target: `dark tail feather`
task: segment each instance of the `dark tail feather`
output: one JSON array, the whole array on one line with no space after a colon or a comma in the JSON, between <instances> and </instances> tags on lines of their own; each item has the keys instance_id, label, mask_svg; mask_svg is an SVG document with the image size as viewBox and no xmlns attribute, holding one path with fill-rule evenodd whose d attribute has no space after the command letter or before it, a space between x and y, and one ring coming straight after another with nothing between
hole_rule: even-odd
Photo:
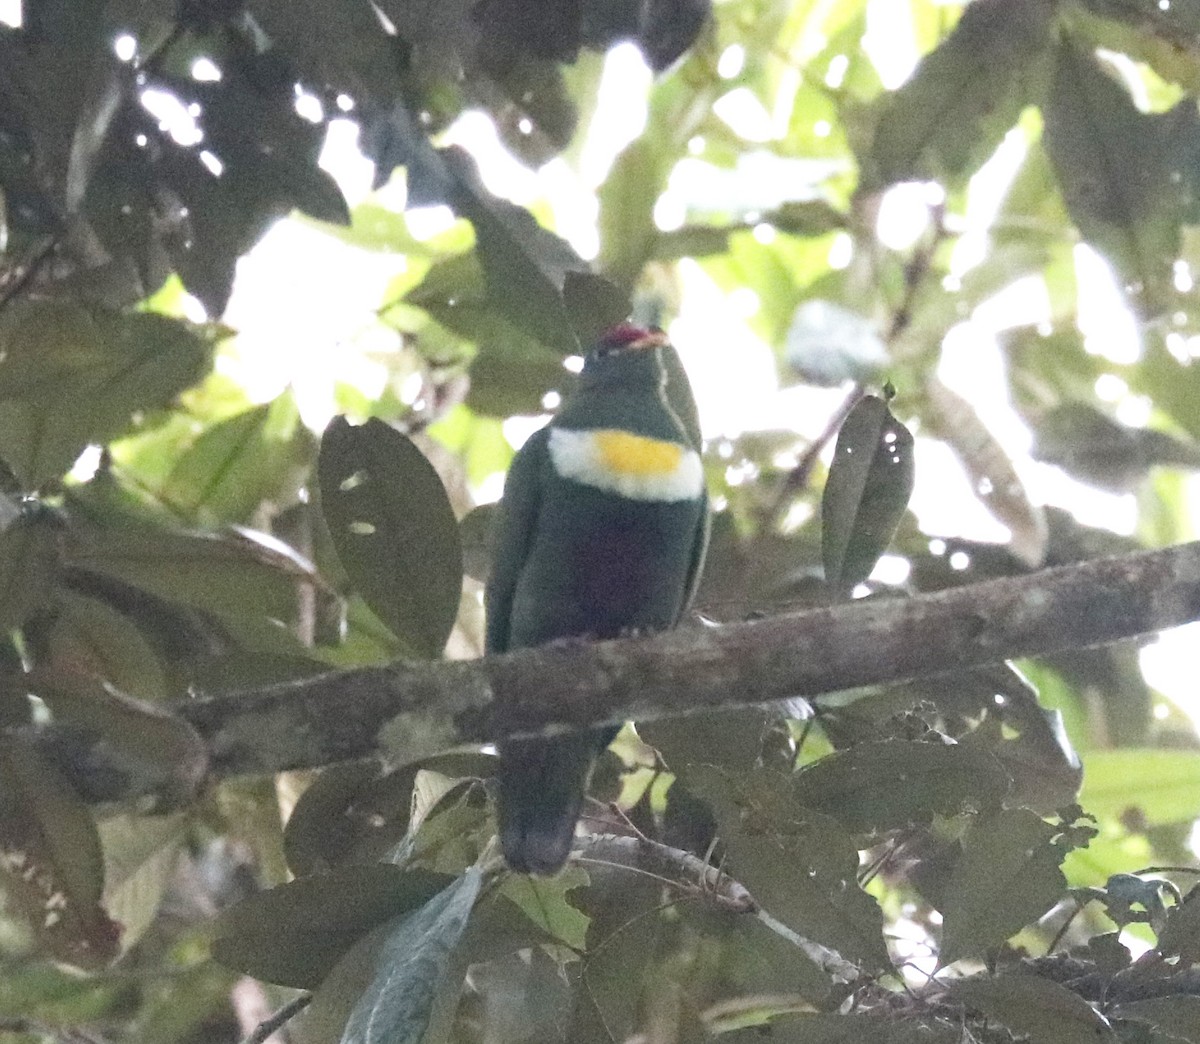
<instances>
[{"instance_id":1,"label":"dark tail feather","mask_svg":"<svg viewBox=\"0 0 1200 1044\"><path fill-rule=\"evenodd\" d=\"M561 869L568 857L594 759L612 740L616 730L607 728L549 740L518 740L500 744L498 819L501 843L506 862L517 872L551 875Z\"/></svg>"}]
</instances>

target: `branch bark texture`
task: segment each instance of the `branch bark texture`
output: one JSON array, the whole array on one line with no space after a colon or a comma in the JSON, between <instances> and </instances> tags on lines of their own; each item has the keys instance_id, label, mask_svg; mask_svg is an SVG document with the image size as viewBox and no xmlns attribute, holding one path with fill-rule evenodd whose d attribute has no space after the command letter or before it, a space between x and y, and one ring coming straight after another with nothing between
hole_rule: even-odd
<instances>
[{"instance_id":1,"label":"branch bark texture","mask_svg":"<svg viewBox=\"0 0 1200 1044\"><path fill-rule=\"evenodd\" d=\"M997 662L1138 637L1200 618L1200 541L1165 549L1106 558L909 598L875 598L729 625L688 627L650 637L601 642L569 641L472 661L412 663L339 671L280 685L200 697L175 707L207 742L217 776L308 768L383 752L417 758L458 743L488 741L516 734L739 707L884 683L894 683Z\"/></svg>"}]
</instances>

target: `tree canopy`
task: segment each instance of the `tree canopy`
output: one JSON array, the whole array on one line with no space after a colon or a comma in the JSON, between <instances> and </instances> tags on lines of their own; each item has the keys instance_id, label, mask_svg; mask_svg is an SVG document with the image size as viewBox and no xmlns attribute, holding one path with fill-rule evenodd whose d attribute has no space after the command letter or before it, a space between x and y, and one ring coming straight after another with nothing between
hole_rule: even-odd
<instances>
[{"instance_id":1,"label":"tree canopy","mask_svg":"<svg viewBox=\"0 0 1200 1044\"><path fill-rule=\"evenodd\" d=\"M0 1029L17 1040L192 1044L273 1038L305 1044L770 1041L1200 1044L1195 828L1200 812L1197 707L1180 678L1153 688L1141 652L1154 632L1200 618L1194 470L1200 465L1200 236L1200 12L1186 0L455 0L22 0L0 23ZM522 433L569 393L590 340L629 315L675 337L669 390L703 452L713 511L707 566L692 616L671 634L566 643L479 659L494 494ZM238 366L248 257L285 227L322 245L294 265L371 269L383 288L365 316L345 306L322 353L326 417L295 389L257 397ZM599 765L572 861L552 879L509 874L498 857L490 784L499 737L634 718ZM329 144L348 128L374 174L369 191L353 190ZM761 395L726 431L706 417L757 366ZM500 167L523 170L537 198L509 199ZM274 366L295 375L295 346L279 335ZM295 294L283 332L321 307Z\"/></svg>"}]
</instances>

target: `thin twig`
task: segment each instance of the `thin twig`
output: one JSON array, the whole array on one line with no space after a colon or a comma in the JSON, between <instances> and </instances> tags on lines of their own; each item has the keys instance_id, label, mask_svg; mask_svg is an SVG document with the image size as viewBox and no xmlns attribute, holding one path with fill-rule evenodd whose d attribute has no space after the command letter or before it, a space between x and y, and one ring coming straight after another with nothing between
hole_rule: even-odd
<instances>
[{"instance_id":1,"label":"thin twig","mask_svg":"<svg viewBox=\"0 0 1200 1044\"><path fill-rule=\"evenodd\" d=\"M312 1002L313 994L309 993L302 993L284 1005L257 1026L249 1035L245 1037L241 1044L263 1044L274 1033L307 1007Z\"/></svg>"}]
</instances>

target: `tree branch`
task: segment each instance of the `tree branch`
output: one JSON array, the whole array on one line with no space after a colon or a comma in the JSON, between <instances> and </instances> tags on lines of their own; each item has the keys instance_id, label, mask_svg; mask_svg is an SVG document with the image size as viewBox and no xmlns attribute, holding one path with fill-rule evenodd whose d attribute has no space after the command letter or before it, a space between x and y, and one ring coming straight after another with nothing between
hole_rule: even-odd
<instances>
[{"instance_id":1,"label":"tree branch","mask_svg":"<svg viewBox=\"0 0 1200 1044\"><path fill-rule=\"evenodd\" d=\"M410 663L334 672L285 684L197 698L174 707L207 741L215 776L309 768L382 752L414 758L460 743L492 740L514 734L738 707L877 684L901 682L1004 660L1102 644L1149 634L1200 618L1200 542L1103 559L906 598L876 598L718 627L689 627L650 637L601 642L572 640L473 661Z\"/></svg>"}]
</instances>

